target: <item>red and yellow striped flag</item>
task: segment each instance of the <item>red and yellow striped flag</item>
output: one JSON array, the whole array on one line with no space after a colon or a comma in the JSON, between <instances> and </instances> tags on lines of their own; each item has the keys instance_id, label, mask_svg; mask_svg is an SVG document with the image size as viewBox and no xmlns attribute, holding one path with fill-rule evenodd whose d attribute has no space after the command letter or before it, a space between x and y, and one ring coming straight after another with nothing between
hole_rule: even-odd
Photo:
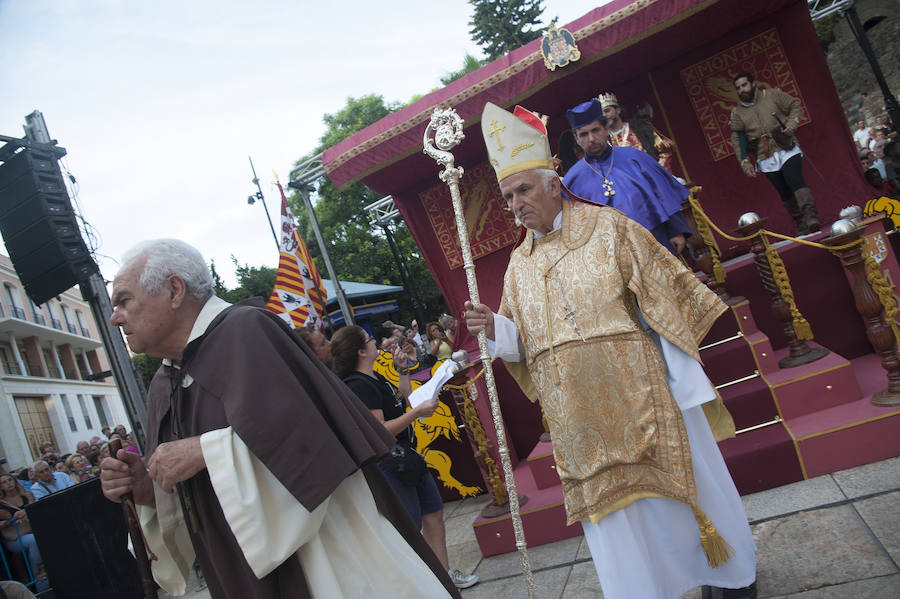
<instances>
[{"instance_id":1,"label":"red and yellow striped flag","mask_svg":"<svg viewBox=\"0 0 900 599\"><path fill-rule=\"evenodd\" d=\"M324 312L327 295L322 283L321 277L296 227L281 184L276 181L282 199L281 218L280 259L274 289L266 305L267 309L277 314L294 328L309 325L319 328L323 326L321 316Z\"/></svg>"}]
</instances>

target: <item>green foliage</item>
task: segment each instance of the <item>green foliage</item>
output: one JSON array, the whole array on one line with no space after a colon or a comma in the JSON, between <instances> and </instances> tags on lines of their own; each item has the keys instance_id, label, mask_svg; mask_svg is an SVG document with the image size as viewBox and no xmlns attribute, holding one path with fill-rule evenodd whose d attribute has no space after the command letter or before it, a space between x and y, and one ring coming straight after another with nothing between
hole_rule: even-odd
<instances>
[{"instance_id":1,"label":"green foliage","mask_svg":"<svg viewBox=\"0 0 900 599\"><path fill-rule=\"evenodd\" d=\"M441 83L445 86L469 73L478 69L486 64L485 62L475 57L468 53L466 53L464 59L462 68L447 74L446 76L440 79Z\"/></svg>"},{"instance_id":2,"label":"green foliage","mask_svg":"<svg viewBox=\"0 0 900 599\"><path fill-rule=\"evenodd\" d=\"M144 384L145 388L149 388L150 382L160 365L162 360L159 358L152 357L145 354L132 354L132 359Z\"/></svg>"},{"instance_id":3,"label":"green foliage","mask_svg":"<svg viewBox=\"0 0 900 599\"><path fill-rule=\"evenodd\" d=\"M474 8L474 12L469 22L471 39L481 47L489 62L518 48L541 36L541 28L533 29L532 27L541 23L540 18L543 12L542 0L468 0Z\"/></svg>"},{"instance_id":4,"label":"green foliage","mask_svg":"<svg viewBox=\"0 0 900 599\"><path fill-rule=\"evenodd\" d=\"M318 180L317 199L315 206L316 217L337 277L342 280L389 285L402 285L402 281L388 243L382 230L371 222L365 207L383 197L360 183L355 183L339 191L327 177ZM358 98L348 98L346 105L335 113L324 115L323 120L327 127L312 155L319 153L358 131L399 109L399 103L386 103L381 95L368 95ZM408 229L401 223L394 228L394 235L398 248L417 287L427 316L435 316L445 309L441 295ZM302 236L323 278L329 278L306 209L297 191L292 191L288 200ZM405 294L397 298L401 309L399 314L391 317L398 322L409 322L413 317L407 298ZM306 160L308 156L298 160L298 164Z\"/></svg>"},{"instance_id":5,"label":"green foliage","mask_svg":"<svg viewBox=\"0 0 900 599\"><path fill-rule=\"evenodd\" d=\"M246 264L240 265L234 256L231 257L235 270L235 275L239 285L231 290L226 289L214 269L214 265L211 263L214 281L214 290L216 295L230 303L236 303L254 297L262 297L265 301L269 298L274 287L277 272L275 268L266 266L254 267Z\"/></svg>"}]
</instances>

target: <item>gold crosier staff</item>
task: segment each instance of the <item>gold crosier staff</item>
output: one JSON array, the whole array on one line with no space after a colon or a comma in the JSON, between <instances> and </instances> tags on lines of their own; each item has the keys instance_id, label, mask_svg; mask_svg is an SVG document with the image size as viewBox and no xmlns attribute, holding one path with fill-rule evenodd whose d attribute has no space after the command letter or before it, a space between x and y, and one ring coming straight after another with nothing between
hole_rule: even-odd
<instances>
[{"instance_id":1,"label":"gold crosier staff","mask_svg":"<svg viewBox=\"0 0 900 599\"><path fill-rule=\"evenodd\" d=\"M463 206L459 191L459 179L463 174L463 167L454 167L454 157L450 150L464 139L463 122L454 109L435 109L424 134L423 145L424 152L445 167L439 174L439 178L448 185L451 194L470 298L473 304L480 303L474 264L470 247ZM529 562L520 512L519 500L506 440L505 429L500 408L485 331L478 333L478 342L494 425L496 430L498 449L503 469L514 533L525 581L528 599L535 599L534 581ZM433 143L430 133L434 132Z\"/></svg>"}]
</instances>

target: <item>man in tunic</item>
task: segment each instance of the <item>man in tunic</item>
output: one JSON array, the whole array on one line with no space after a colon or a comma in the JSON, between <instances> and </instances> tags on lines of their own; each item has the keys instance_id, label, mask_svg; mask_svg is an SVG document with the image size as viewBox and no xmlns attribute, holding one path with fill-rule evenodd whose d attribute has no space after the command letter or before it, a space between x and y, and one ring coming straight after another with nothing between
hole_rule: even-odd
<instances>
[{"instance_id":1,"label":"man in tunic","mask_svg":"<svg viewBox=\"0 0 900 599\"><path fill-rule=\"evenodd\" d=\"M610 144L608 122L599 101L593 99L568 110L566 116L575 135L575 141L584 151L584 157L568 170L563 180L566 187L580 197L616 208L648 229L659 242L671 252L678 254L685 248L685 236L691 235L690 228L681 213L682 203L688 196L689 191L648 154L632 147L615 147Z\"/></svg>"},{"instance_id":2,"label":"man in tunic","mask_svg":"<svg viewBox=\"0 0 900 599\"><path fill-rule=\"evenodd\" d=\"M556 469L562 484L568 523L581 522L606 598L676 599L698 585L733 588L726 597L753 597L755 573L755 548L743 507L701 407L716 396L701 368L697 344L726 306L640 225L614 210L571 196L554 173L545 127L535 115L517 106L515 115L489 103L482 114L482 133L505 200L527 230L522 243L513 250L504 279L503 293L498 315L484 305L467 303L464 318L471 333L486 332L493 355L503 359L524 390L533 382L533 399L540 399L551 432ZM505 136L500 145L494 135L498 130Z\"/></svg>"},{"instance_id":3,"label":"man in tunic","mask_svg":"<svg viewBox=\"0 0 900 599\"><path fill-rule=\"evenodd\" d=\"M646 119L633 119L627 122L622 116L622 110L615 95L611 93L601 93L597 98L600 103L603 115L606 117L610 144L614 146L631 147L645 152L658 161L661 166L671 173L675 143L663 135Z\"/></svg>"},{"instance_id":4,"label":"man in tunic","mask_svg":"<svg viewBox=\"0 0 900 599\"><path fill-rule=\"evenodd\" d=\"M124 451L104 460L101 481L105 497L117 501L124 492L133 492L149 549L159 558L151 563L155 579L169 594L183 595L189 571L196 557L213 598L458 597L458 593L379 471L375 461L388 450L394 440L355 397L288 328L280 318L255 304L230 305L213 295L210 272L198 250L178 240L156 240L142 243L127 254L113 284L113 324L122 328L132 351L165 359L149 387L147 461Z\"/></svg>"},{"instance_id":5,"label":"man in tunic","mask_svg":"<svg viewBox=\"0 0 900 599\"><path fill-rule=\"evenodd\" d=\"M811 190L804 181L802 169L802 153L794 134L802 116L802 107L798 99L776 88L758 89L753 73L743 72L735 76L733 82L740 102L732 109L730 123L732 131L731 140L735 155L745 175L754 178L757 172L763 172L779 194L785 208L796 224L799 234L803 235L821 230L817 210Z\"/></svg>"}]
</instances>

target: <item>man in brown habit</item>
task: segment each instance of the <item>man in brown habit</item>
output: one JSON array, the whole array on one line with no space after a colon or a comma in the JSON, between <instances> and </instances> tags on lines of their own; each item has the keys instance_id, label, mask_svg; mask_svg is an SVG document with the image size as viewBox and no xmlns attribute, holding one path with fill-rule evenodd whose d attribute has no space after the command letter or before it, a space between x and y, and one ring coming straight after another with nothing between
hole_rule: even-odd
<instances>
[{"instance_id":1,"label":"man in brown habit","mask_svg":"<svg viewBox=\"0 0 900 599\"><path fill-rule=\"evenodd\" d=\"M460 596L375 464L394 442L384 428L354 396L277 317L254 304L230 305L213 295L211 274L198 250L178 240L156 240L141 243L127 254L113 284L113 324L122 328L132 351L165 359L148 389L147 460L123 451L103 461L101 478L104 495L116 502L124 492L133 491L148 546L159 559L152 562L154 577L169 594L183 595L191 564L198 560L213 598L456 597Z\"/></svg>"}]
</instances>

